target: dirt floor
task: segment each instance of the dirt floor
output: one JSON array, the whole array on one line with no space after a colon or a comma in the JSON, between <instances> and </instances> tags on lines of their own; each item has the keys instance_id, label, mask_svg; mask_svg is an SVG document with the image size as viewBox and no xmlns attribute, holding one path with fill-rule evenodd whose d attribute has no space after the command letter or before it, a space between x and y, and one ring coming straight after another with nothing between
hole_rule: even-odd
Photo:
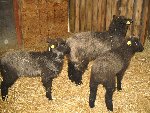
<instances>
[{"instance_id":1,"label":"dirt floor","mask_svg":"<svg viewBox=\"0 0 150 113\"><path fill-rule=\"evenodd\" d=\"M77 86L68 79L67 74L67 62L66 58L62 72L59 75L53 82L53 89L52 94L54 100L50 101L45 97L45 91L42 85L40 77L34 78L22 78L18 79L14 85L9 89L8 100L4 102L0 99L0 113L107 113L107 110L105 106L104 99L104 95L105 91L103 87L100 85L98 90L97 99L95 104L95 108L90 109L88 105L89 91L89 85L90 69L92 62L89 64L89 68L85 73L83 77L83 83L81 86ZM123 86L123 90L120 92L115 91L113 98L114 108L114 113L150 113L150 41L146 41L145 45L145 49L143 53L138 53L133 57L130 65L127 71L126 71L122 86Z\"/></svg>"}]
</instances>

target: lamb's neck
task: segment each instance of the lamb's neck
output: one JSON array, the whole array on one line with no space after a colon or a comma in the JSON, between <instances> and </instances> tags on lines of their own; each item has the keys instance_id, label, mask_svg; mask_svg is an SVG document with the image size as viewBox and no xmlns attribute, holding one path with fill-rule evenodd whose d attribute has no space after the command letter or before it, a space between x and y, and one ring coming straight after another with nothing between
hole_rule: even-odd
<instances>
[{"instance_id":1,"label":"lamb's neck","mask_svg":"<svg viewBox=\"0 0 150 113\"><path fill-rule=\"evenodd\" d=\"M124 47L120 50L120 54L121 53L123 58L125 62L129 62L135 53L132 49L133 48L128 47Z\"/></svg>"},{"instance_id":2,"label":"lamb's neck","mask_svg":"<svg viewBox=\"0 0 150 113\"><path fill-rule=\"evenodd\" d=\"M108 31L111 35L114 35L121 36L125 37L127 32L127 27L122 26L119 26L115 27L110 27Z\"/></svg>"}]
</instances>

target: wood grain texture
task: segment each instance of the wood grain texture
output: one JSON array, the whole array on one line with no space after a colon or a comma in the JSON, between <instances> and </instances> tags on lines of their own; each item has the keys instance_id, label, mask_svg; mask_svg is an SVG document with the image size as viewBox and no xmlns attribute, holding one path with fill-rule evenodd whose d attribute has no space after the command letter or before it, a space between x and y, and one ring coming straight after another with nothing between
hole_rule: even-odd
<instances>
[{"instance_id":1,"label":"wood grain texture","mask_svg":"<svg viewBox=\"0 0 150 113\"><path fill-rule=\"evenodd\" d=\"M85 31L103 31L108 30L111 20L112 22L113 16L114 15L116 15L125 16L126 18L133 19L134 22L133 23L129 28L128 33L127 31L127 36L131 36L132 35L142 37L142 40L146 40L144 39L146 32L147 28L146 27L146 23L148 19L148 15L147 14L148 10L148 6L149 0L74 0L75 7L74 11L75 15L74 17L69 17L75 20L74 25L74 32Z\"/></svg>"}]
</instances>

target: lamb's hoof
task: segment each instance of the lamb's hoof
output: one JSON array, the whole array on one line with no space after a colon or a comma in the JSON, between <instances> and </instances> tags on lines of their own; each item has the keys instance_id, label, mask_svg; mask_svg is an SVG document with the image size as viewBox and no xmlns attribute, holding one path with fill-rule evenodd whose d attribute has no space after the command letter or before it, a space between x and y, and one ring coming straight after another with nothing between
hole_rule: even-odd
<instances>
[{"instance_id":1,"label":"lamb's hoof","mask_svg":"<svg viewBox=\"0 0 150 113\"><path fill-rule=\"evenodd\" d=\"M47 96L48 100L54 100L52 98L48 98Z\"/></svg>"},{"instance_id":2,"label":"lamb's hoof","mask_svg":"<svg viewBox=\"0 0 150 113\"><path fill-rule=\"evenodd\" d=\"M113 111L113 105L109 105L111 106L107 106L107 110L110 111L114 112Z\"/></svg>"},{"instance_id":3,"label":"lamb's hoof","mask_svg":"<svg viewBox=\"0 0 150 113\"><path fill-rule=\"evenodd\" d=\"M113 112L113 108L109 108L106 110Z\"/></svg>"},{"instance_id":4,"label":"lamb's hoof","mask_svg":"<svg viewBox=\"0 0 150 113\"><path fill-rule=\"evenodd\" d=\"M46 93L46 98L47 96L48 100L52 100L52 96L51 95L47 95Z\"/></svg>"},{"instance_id":5,"label":"lamb's hoof","mask_svg":"<svg viewBox=\"0 0 150 113\"><path fill-rule=\"evenodd\" d=\"M2 96L2 100L5 101L7 101L7 96Z\"/></svg>"},{"instance_id":6,"label":"lamb's hoof","mask_svg":"<svg viewBox=\"0 0 150 113\"><path fill-rule=\"evenodd\" d=\"M117 92L118 90L119 92L123 89L121 88L117 88Z\"/></svg>"},{"instance_id":7,"label":"lamb's hoof","mask_svg":"<svg viewBox=\"0 0 150 113\"><path fill-rule=\"evenodd\" d=\"M94 108L95 107L94 103L89 103L90 108Z\"/></svg>"},{"instance_id":8,"label":"lamb's hoof","mask_svg":"<svg viewBox=\"0 0 150 113\"><path fill-rule=\"evenodd\" d=\"M79 85L83 84L82 81L75 81L76 86L77 85Z\"/></svg>"}]
</instances>

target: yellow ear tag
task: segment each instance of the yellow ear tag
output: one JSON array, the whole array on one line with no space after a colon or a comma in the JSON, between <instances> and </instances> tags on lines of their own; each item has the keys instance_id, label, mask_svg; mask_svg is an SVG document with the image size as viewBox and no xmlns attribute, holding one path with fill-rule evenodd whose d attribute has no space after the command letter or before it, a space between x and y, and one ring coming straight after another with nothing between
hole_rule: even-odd
<instances>
[{"instance_id":1,"label":"yellow ear tag","mask_svg":"<svg viewBox=\"0 0 150 113\"><path fill-rule=\"evenodd\" d=\"M55 46L53 45L51 45L51 48L55 48Z\"/></svg>"},{"instance_id":2,"label":"yellow ear tag","mask_svg":"<svg viewBox=\"0 0 150 113\"><path fill-rule=\"evenodd\" d=\"M127 21L126 24L129 25L131 24L130 21Z\"/></svg>"},{"instance_id":3,"label":"yellow ear tag","mask_svg":"<svg viewBox=\"0 0 150 113\"><path fill-rule=\"evenodd\" d=\"M131 41L129 41L128 40L127 45L131 46Z\"/></svg>"}]
</instances>

